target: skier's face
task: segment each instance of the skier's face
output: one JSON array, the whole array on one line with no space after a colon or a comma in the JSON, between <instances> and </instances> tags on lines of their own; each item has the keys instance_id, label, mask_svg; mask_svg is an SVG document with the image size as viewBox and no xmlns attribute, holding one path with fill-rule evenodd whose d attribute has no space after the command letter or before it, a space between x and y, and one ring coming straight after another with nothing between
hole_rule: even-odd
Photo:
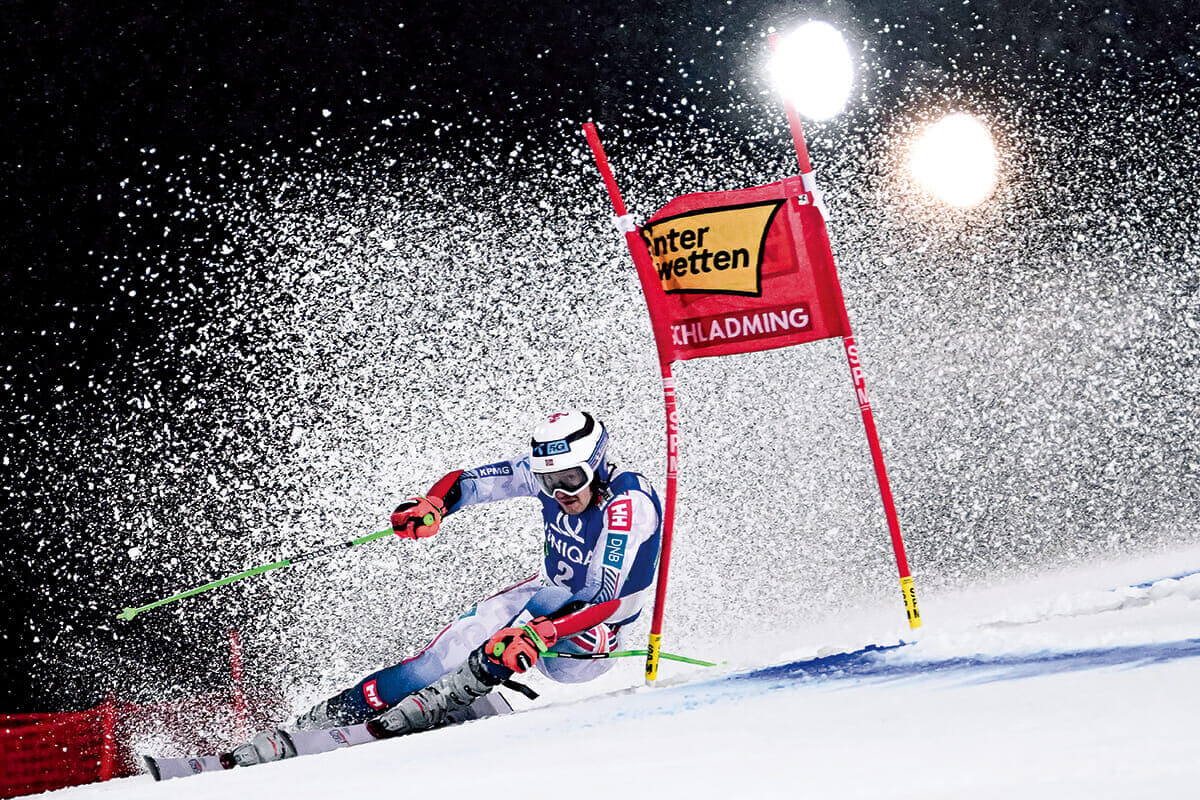
<instances>
[{"instance_id":1,"label":"skier's face","mask_svg":"<svg viewBox=\"0 0 1200 800\"><path fill-rule=\"evenodd\" d=\"M554 492L554 498L564 513L571 515L577 515L583 513L591 504L594 496L592 486L588 486L577 494L571 495L561 491Z\"/></svg>"}]
</instances>

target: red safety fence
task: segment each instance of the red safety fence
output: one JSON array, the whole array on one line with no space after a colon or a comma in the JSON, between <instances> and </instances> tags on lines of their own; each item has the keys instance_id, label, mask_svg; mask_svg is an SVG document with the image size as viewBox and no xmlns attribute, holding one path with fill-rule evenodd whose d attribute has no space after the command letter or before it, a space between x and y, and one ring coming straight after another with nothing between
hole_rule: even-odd
<instances>
[{"instance_id":1,"label":"red safety fence","mask_svg":"<svg viewBox=\"0 0 1200 800\"><path fill-rule=\"evenodd\" d=\"M13 715L0 717L0 797L6 798L102 780L117 774L133 774L114 767L117 759L111 714L112 702L87 711L70 713Z\"/></svg>"},{"instance_id":2,"label":"red safety fence","mask_svg":"<svg viewBox=\"0 0 1200 800\"><path fill-rule=\"evenodd\" d=\"M0 798L8 798L142 773L139 753L179 756L197 753L216 754L247 740L249 733L279 719L285 710L282 699L258 696L248 699L242 681L240 642L235 631L230 637L232 687L222 692L155 704L124 703L111 699L89 710L74 712L0 715Z\"/></svg>"},{"instance_id":3,"label":"red safety fence","mask_svg":"<svg viewBox=\"0 0 1200 800\"><path fill-rule=\"evenodd\" d=\"M214 753L226 750L247 738L248 728L244 702L229 692L168 703L149 705L123 704L111 700L87 711L0 716L0 799L138 774L142 771L139 755L143 751L175 756L198 752ZM252 715L255 725L264 727L268 715L261 712ZM277 707L277 703L263 705Z\"/></svg>"}]
</instances>

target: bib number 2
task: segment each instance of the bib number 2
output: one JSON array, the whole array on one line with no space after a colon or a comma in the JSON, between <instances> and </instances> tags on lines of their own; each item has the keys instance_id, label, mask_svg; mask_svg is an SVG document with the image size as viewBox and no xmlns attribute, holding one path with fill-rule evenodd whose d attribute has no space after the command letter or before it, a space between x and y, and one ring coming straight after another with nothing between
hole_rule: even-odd
<instances>
[{"instance_id":1,"label":"bib number 2","mask_svg":"<svg viewBox=\"0 0 1200 800\"><path fill-rule=\"evenodd\" d=\"M574 575L574 570L572 566L564 561L559 561L557 565L558 572L551 580L552 583L563 588L569 588L569 584Z\"/></svg>"}]
</instances>

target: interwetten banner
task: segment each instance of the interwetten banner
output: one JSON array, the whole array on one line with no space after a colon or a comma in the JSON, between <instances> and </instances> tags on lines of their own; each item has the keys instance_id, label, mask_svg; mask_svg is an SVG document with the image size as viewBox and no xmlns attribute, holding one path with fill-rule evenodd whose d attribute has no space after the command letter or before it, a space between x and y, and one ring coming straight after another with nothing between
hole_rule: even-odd
<instances>
[{"instance_id":1,"label":"interwetten banner","mask_svg":"<svg viewBox=\"0 0 1200 800\"><path fill-rule=\"evenodd\" d=\"M909 624L913 629L921 626L915 592L858 354L834 265L817 188L798 115L790 105L786 109L802 176L741 190L683 195L669 202L639 228L626 208L593 122L582 126L612 204L617 228L623 234L645 295L659 358L666 415L667 458L662 543L646 664L646 680L655 681L660 657L664 607L673 534L678 479L679 417L672 366L675 361L772 349L840 336L850 369L891 536Z\"/></svg>"},{"instance_id":2,"label":"interwetten banner","mask_svg":"<svg viewBox=\"0 0 1200 800\"><path fill-rule=\"evenodd\" d=\"M663 359L673 361L779 348L848 334L841 296L823 218L798 176L767 185L732 191L689 194L673 199L653 215L638 232L651 261L639 269Z\"/></svg>"}]
</instances>

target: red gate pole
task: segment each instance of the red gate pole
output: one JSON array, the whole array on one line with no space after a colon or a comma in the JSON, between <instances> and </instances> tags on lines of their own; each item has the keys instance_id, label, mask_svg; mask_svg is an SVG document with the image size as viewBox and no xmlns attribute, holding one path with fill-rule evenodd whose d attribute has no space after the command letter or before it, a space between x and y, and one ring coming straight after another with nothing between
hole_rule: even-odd
<instances>
[{"instance_id":1,"label":"red gate pole","mask_svg":"<svg viewBox=\"0 0 1200 800\"><path fill-rule=\"evenodd\" d=\"M669 341L669 328L645 295L659 358L666 417L667 464L666 469L666 493L663 509L663 529L654 606L645 671L647 683L656 680L661 649L661 638L674 524L677 488L679 421L670 355L663 344ZM638 227L628 213L594 124L585 123L583 129L613 206L618 230L623 233L644 290L657 283L656 274L645 245L639 236Z\"/></svg>"},{"instance_id":2,"label":"red gate pole","mask_svg":"<svg viewBox=\"0 0 1200 800\"><path fill-rule=\"evenodd\" d=\"M834 260L830 257L829 264L832 271L832 289L836 297L836 305L843 331L842 341L864 426L896 561L908 621L911 629L922 627L914 584L908 563L897 514L866 386L864 373L858 353ZM798 112L787 99L783 99L805 190L814 194L815 203L825 217L825 206L817 187ZM772 49L776 47L777 35L772 35L769 40Z\"/></svg>"},{"instance_id":3,"label":"red gate pole","mask_svg":"<svg viewBox=\"0 0 1200 800\"><path fill-rule=\"evenodd\" d=\"M663 533L658 577L645 672L647 683L656 680L661 648L661 635L667 586L667 576L673 535L678 471L678 413L675 395L675 384L670 361L660 362L667 427L667 452L666 497L664 508Z\"/></svg>"},{"instance_id":4,"label":"red gate pole","mask_svg":"<svg viewBox=\"0 0 1200 800\"><path fill-rule=\"evenodd\" d=\"M249 718L244 683L244 669L242 643L238 629L230 629L228 636L229 657L233 707L235 723L235 737L239 742L244 741L249 737Z\"/></svg>"}]
</instances>

